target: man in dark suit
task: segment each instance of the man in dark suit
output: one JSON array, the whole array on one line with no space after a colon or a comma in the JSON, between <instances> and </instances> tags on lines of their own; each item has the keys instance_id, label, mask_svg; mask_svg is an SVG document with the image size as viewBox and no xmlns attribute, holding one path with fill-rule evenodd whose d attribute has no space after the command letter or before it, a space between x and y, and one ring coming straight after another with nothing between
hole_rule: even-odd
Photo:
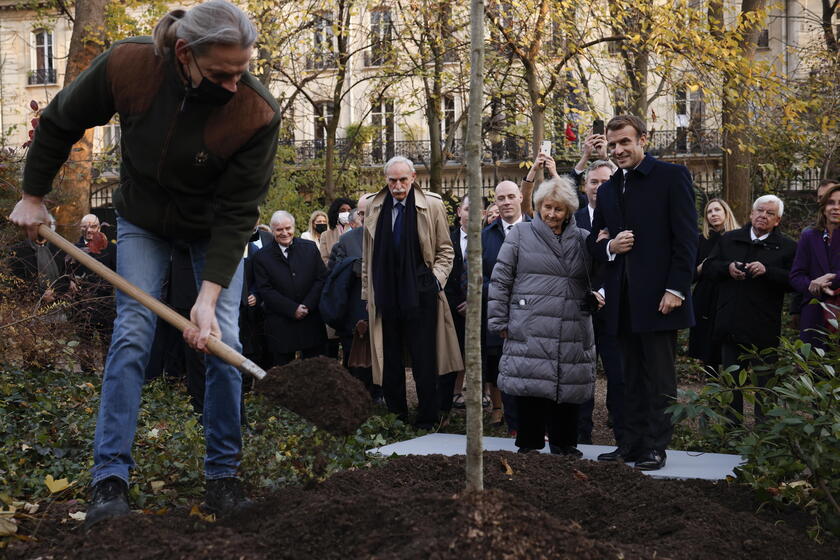
<instances>
[{"instance_id":1,"label":"man in dark suit","mask_svg":"<svg viewBox=\"0 0 840 560\"><path fill-rule=\"evenodd\" d=\"M244 278L240 303L240 316L239 320L240 332L240 340L243 349L241 353L264 369L270 368L273 358L265 337L264 313L258 294L253 269L253 256L264 247L274 244L274 235L256 226L246 246L244 258Z\"/></svg>"},{"instance_id":2,"label":"man in dark suit","mask_svg":"<svg viewBox=\"0 0 840 560\"><path fill-rule=\"evenodd\" d=\"M469 197L465 195L456 211L459 221L459 226L451 231L450 238L454 251L453 266L444 289L451 312L461 354L463 359L465 347L465 322L467 291L467 272L466 268L467 230L469 218ZM465 408L462 392L464 380L464 371L442 376L440 380L441 411L450 411L453 405L459 408ZM457 401L453 400L460 395Z\"/></svg>"},{"instance_id":3,"label":"man in dark suit","mask_svg":"<svg viewBox=\"0 0 840 560\"><path fill-rule=\"evenodd\" d=\"M616 450L599 456L600 461L635 461L637 469L656 470L665 466L665 452L673 434L672 418L665 411L676 396L675 354L677 330L694 325L690 290L695 262L697 239L697 218L693 188L689 171L683 166L663 162L644 154L647 137L644 122L636 116L617 116L609 121L606 132L608 148L614 162L621 168L598 191L592 231L587 241L592 258L611 263L605 272L604 285L609 307L606 314L607 332L617 335L624 361L626 434Z\"/></svg>"},{"instance_id":4,"label":"man in dark suit","mask_svg":"<svg viewBox=\"0 0 840 560\"><path fill-rule=\"evenodd\" d=\"M606 403L616 443L620 445L624 429L624 378L622 370L621 356L616 335L609 334L606 324L606 312L604 308L593 314L593 324L596 340L596 350L601 359L607 380L607 388ZM615 170L615 165L606 160L595 160L584 173L584 189L588 204L575 213L576 224L580 228L591 231L597 200L597 191L600 186L608 181ZM592 440L594 398L581 405L578 423L578 443L591 444ZM594 274L591 280L594 289L599 289L603 283L600 274Z\"/></svg>"},{"instance_id":5,"label":"man in dark suit","mask_svg":"<svg viewBox=\"0 0 840 560\"><path fill-rule=\"evenodd\" d=\"M295 219L289 212L278 211L273 214L270 224L275 240L253 256L253 269L258 295L264 307L266 337L274 355L274 365L284 365L293 360L297 351L301 351L303 359L323 354L327 331L317 309L326 273L326 269L318 247L314 242L294 237Z\"/></svg>"},{"instance_id":6,"label":"man in dark suit","mask_svg":"<svg viewBox=\"0 0 840 560\"><path fill-rule=\"evenodd\" d=\"M347 259L359 259L353 266L349 293L339 295L348 298L343 327L333 324L341 341L343 351L343 365L354 376L362 381L377 404L384 404L381 386L373 382L372 367L349 367L349 360L354 344L369 342L365 335L368 329L368 315L366 305L361 299L361 260L363 256L363 246L365 214L369 194L364 194L359 200L356 207L350 211L349 224L353 228L344 233L333 247L330 254L328 268L331 275L336 272L336 267ZM321 299L329 297L325 292Z\"/></svg>"},{"instance_id":7,"label":"man in dark suit","mask_svg":"<svg viewBox=\"0 0 840 560\"><path fill-rule=\"evenodd\" d=\"M518 185L511 181L502 181L495 187L495 201L499 210L499 218L482 230L483 312L483 330L484 338L483 351L485 380L491 387L490 395L492 404L491 423L499 425L503 422L502 405L504 402L504 421L512 432L517 430L516 399L502 394L496 384L502 351L503 341L496 333L489 332L486 327L487 315L486 311L488 287L498 255L505 238L514 225L522 221L529 222L532 218L522 212L523 197Z\"/></svg>"},{"instance_id":8,"label":"man in dark suit","mask_svg":"<svg viewBox=\"0 0 840 560\"><path fill-rule=\"evenodd\" d=\"M737 364L742 370L752 365L750 361L741 359L745 347L755 346L759 350L778 347L784 296L790 290L789 275L796 251L796 243L777 230L785 208L783 202L775 195L764 195L754 202L749 224L724 234L708 258L701 275L720 282L714 330L715 337L722 341L721 354L724 369ZM740 391L734 391L730 418L740 424L743 420L743 398ZM761 407L757 400L755 410L757 420L762 417ZM775 358L771 354L762 356L764 363L772 363ZM767 375L758 375L758 384L764 386Z\"/></svg>"},{"instance_id":9,"label":"man in dark suit","mask_svg":"<svg viewBox=\"0 0 840 560\"><path fill-rule=\"evenodd\" d=\"M76 292L76 310L79 321L89 324L100 336L103 340L110 340L115 314L115 292L111 284L84 266L71 259L68 267ZM116 244L111 242L101 231L100 219L92 213L84 216L80 222L81 235L76 245L100 263L115 271L116 267Z\"/></svg>"}]
</instances>

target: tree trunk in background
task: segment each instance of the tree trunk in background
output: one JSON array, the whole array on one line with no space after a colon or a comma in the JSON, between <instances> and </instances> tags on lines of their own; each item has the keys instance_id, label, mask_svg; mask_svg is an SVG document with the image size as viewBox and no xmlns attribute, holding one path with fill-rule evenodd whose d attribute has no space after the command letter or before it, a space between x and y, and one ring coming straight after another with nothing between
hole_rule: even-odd
<instances>
[{"instance_id":1,"label":"tree trunk in background","mask_svg":"<svg viewBox=\"0 0 840 560\"><path fill-rule=\"evenodd\" d=\"M55 208L56 218L60 233L74 240L78 236L80 219L89 211L92 177L93 129L88 129L84 135L72 148L64 169L62 178L56 189L61 204ZM81 72L87 68L95 57L103 52L105 11L108 0L76 0L73 29L70 43L63 87L67 87Z\"/></svg>"},{"instance_id":2,"label":"tree trunk in background","mask_svg":"<svg viewBox=\"0 0 840 560\"><path fill-rule=\"evenodd\" d=\"M742 0L739 22L743 25L741 35L737 37L740 56L735 66L725 73L723 87L722 121L723 167L723 197L730 205L736 218L742 223L748 221L752 201L751 178L751 154L747 149L752 139L750 135L749 100L742 85L750 76L753 64L758 34L762 27L764 18L754 18L747 20L744 15L762 11L766 8L766 0ZM711 25L723 25L716 15ZM715 15L723 12L715 9ZM710 5L710 16L713 9Z\"/></svg>"},{"instance_id":3,"label":"tree trunk in background","mask_svg":"<svg viewBox=\"0 0 840 560\"><path fill-rule=\"evenodd\" d=\"M531 107L532 141L531 158L535 158L540 150L541 144L545 137L545 96L541 89L535 67L530 64L525 64L525 75ZM532 215L532 186L526 186L522 191L522 213ZM533 184L538 185L543 181L543 169L539 168L536 172L535 180Z\"/></svg>"},{"instance_id":4,"label":"tree trunk in background","mask_svg":"<svg viewBox=\"0 0 840 560\"><path fill-rule=\"evenodd\" d=\"M481 140L484 72L484 0L472 0L470 25L471 57L469 107L466 140L466 162L470 202L467 257L468 285L465 356L466 378L467 451L466 458L466 489L474 491L483 491L483 430L481 348L481 307L482 285L481 246L482 174L481 166L482 144Z\"/></svg>"}]
</instances>

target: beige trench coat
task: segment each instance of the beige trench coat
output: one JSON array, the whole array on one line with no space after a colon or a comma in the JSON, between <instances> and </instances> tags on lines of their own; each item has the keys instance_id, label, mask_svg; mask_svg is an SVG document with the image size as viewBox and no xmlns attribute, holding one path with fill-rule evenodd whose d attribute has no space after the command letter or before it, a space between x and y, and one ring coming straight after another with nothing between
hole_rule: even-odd
<instances>
[{"instance_id":1,"label":"beige trench coat","mask_svg":"<svg viewBox=\"0 0 840 560\"><path fill-rule=\"evenodd\" d=\"M441 286L445 285L453 264L454 252L451 242L445 208L440 196L433 193L426 193L414 184L418 234L423 261L432 271ZM365 219L363 243L362 288L361 298L368 302L373 382L381 385L384 360L382 322L376 310L372 279L372 256L376 225L386 196L390 196L389 190L385 188L378 193L369 195ZM451 313L443 289L438 294L436 340L438 375L464 370L463 362Z\"/></svg>"}]
</instances>

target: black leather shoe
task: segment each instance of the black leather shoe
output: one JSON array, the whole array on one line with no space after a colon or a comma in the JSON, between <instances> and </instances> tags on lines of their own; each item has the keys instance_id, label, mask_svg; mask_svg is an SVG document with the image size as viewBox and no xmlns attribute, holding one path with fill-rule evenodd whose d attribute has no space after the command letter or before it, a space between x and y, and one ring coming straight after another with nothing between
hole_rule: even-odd
<instances>
[{"instance_id":1,"label":"black leather shoe","mask_svg":"<svg viewBox=\"0 0 840 560\"><path fill-rule=\"evenodd\" d=\"M244 496L240 480L232 477L210 480L206 482L205 502L208 509L219 516L227 515L235 512L252 504L250 500Z\"/></svg>"},{"instance_id":2,"label":"black leather shoe","mask_svg":"<svg viewBox=\"0 0 840 560\"><path fill-rule=\"evenodd\" d=\"M612 451L597 455L597 461L614 462L631 462L636 460L639 456L628 449L623 447L619 447Z\"/></svg>"},{"instance_id":3,"label":"black leather shoe","mask_svg":"<svg viewBox=\"0 0 840 560\"><path fill-rule=\"evenodd\" d=\"M658 470L664 467L666 463L666 453L653 450L646 453L637 459L634 466L636 469L649 471L654 470Z\"/></svg>"},{"instance_id":4,"label":"black leather shoe","mask_svg":"<svg viewBox=\"0 0 840 560\"><path fill-rule=\"evenodd\" d=\"M523 454L539 453L539 450L532 448L523 447L519 447L516 453Z\"/></svg>"},{"instance_id":5,"label":"black leather shoe","mask_svg":"<svg viewBox=\"0 0 840 560\"><path fill-rule=\"evenodd\" d=\"M101 521L126 515L130 513L128 502L126 483L118 477L112 476L102 480L94 486L92 499L86 513L85 522L85 528L88 529Z\"/></svg>"},{"instance_id":6,"label":"black leather shoe","mask_svg":"<svg viewBox=\"0 0 840 560\"><path fill-rule=\"evenodd\" d=\"M549 444L549 448L551 453L557 455L563 455L578 458L582 457L583 455L582 451L581 451L574 446L560 446Z\"/></svg>"}]
</instances>

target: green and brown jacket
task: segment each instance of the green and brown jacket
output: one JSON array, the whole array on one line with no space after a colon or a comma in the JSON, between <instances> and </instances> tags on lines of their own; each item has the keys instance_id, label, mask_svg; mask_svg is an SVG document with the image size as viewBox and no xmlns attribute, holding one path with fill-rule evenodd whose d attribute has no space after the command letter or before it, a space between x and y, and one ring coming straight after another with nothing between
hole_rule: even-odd
<instances>
[{"instance_id":1,"label":"green and brown jacket","mask_svg":"<svg viewBox=\"0 0 840 560\"><path fill-rule=\"evenodd\" d=\"M228 287L258 216L258 205L266 194L273 167L279 126L279 111L275 100L253 76L244 73L234 97L222 107L198 102L189 95L173 61L157 56L150 37L138 37L117 42L54 98L42 114L24 169L24 192L41 197L49 192L55 175L87 128L106 124L118 113L121 130L121 180L113 198L119 216L164 238L191 240L210 239L202 279Z\"/></svg>"}]
</instances>

